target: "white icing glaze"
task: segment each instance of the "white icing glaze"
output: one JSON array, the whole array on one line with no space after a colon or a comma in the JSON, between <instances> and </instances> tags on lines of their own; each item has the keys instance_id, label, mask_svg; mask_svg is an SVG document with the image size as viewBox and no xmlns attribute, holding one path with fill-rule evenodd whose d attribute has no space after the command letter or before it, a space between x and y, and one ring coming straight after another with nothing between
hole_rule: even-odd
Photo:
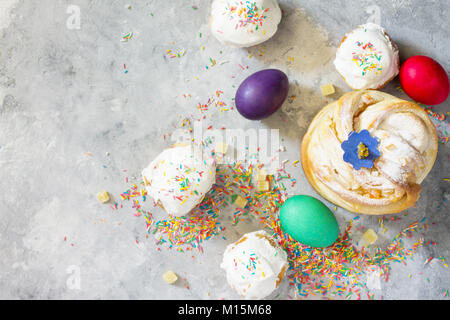
<instances>
[{"instance_id":1,"label":"white icing glaze","mask_svg":"<svg viewBox=\"0 0 450 320\"><path fill-rule=\"evenodd\" d=\"M244 235L239 241L228 246L225 251L221 265L221 268L225 270L228 282L234 289L238 293L246 299L262 299L266 297L274 291L283 278L288 265L287 260L287 254L273 241L269 241L271 238L267 232L261 230Z\"/></svg>"},{"instance_id":2,"label":"white icing glaze","mask_svg":"<svg viewBox=\"0 0 450 320\"><path fill-rule=\"evenodd\" d=\"M211 188L215 181L216 168L213 158L204 154L199 146L193 145L187 145L185 146L178 146L165 150L144 169L142 173L147 190L149 194L157 203L159 202L170 215L177 216L183 216L189 213L196 205L200 203L204 196Z\"/></svg>"},{"instance_id":3,"label":"white icing glaze","mask_svg":"<svg viewBox=\"0 0 450 320\"><path fill-rule=\"evenodd\" d=\"M276 32L281 19L281 12L277 0L253 0L249 1L241 0L216 0L212 3L211 18L211 30L214 36L222 43L233 47L250 47L261 43L272 37Z\"/></svg>"},{"instance_id":4,"label":"white icing glaze","mask_svg":"<svg viewBox=\"0 0 450 320\"><path fill-rule=\"evenodd\" d=\"M395 44L391 41L384 29L378 25L371 23L360 26L356 29L346 35L346 39L342 42L336 53L336 57L334 64L337 70L343 77L350 87L354 89L378 89L399 73L399 54L398 49Z\"/></svg>"}]
</instances>

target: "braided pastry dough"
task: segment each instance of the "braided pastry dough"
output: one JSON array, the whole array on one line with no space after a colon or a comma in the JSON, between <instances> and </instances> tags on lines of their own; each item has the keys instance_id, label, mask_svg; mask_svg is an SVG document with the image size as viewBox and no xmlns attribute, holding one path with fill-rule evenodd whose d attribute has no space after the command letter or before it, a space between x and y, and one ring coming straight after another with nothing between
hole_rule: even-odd
<instances>
[{"instance_id":1,"label":"braided pastry dough","mask_svg":"<svg viewBox=\"0 0 450 320\"><path fill-rule=\"evenodd\" d=\"M420 184L431 170L437 156L438 140L435 127L424 110L418 105L375 90L363 90L347 93L338 100L326 106L316 115L303 139L301 150L301 157L303 169L307 178L315 190L326 199L352 212L370 214L387 214L400 212L414 205L418 199L421 189ZM355 170L350 163L344 162L341 143L346 140L351 131L359 132L366 128L371 135L378 138L381 156L375 160L373 168Z\"/></svg>"}]
</instances>

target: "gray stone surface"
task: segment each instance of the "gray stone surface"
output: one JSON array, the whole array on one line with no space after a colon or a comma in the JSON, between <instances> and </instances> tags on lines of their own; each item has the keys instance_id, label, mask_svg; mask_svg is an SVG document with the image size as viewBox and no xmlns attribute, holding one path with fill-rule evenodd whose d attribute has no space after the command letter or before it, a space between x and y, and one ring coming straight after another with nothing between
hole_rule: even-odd
<instances>
[{"instance_id":1,"label":"gray stone surface","mask_svg":"<svg viewBox=\"0 0 450 320\"><path fill-rule=\"evenodd\" d=\"M291 80L291 93L298 97L269 119L261 122L250 122L239 116L235 110L220 113L216 108L207 113L204 122L229 128L279 128L287 150L281 157L292 161L299 158L300 142L310 120L326 102L320 93L319 85L331 81L337 86L338 92L333 98L349 90L334 70L332 62L336 48L343 34L357 25L377 16L400 47L402 59L418 53L436 58L448 71L450 66L449 7L448 0L356 1L280 1L285 13L280 28L273 39L258 47L240 50L222 47L208 32L209 0L137 1L43 0L39 1L1 0L0 15L0 299L230 299L239 298L231 289L219 267L222 252L227 244L239 238L242 233L260 228L256 222L240 224L221 235L204 243L204 253L183 254L163 247L158 251L152 239L147 239L143 217L133 217L134 212L128 202L118 211L97 202L95 194L106 188L116 199L126 190L152 158L171 143L162 136L172 132L183 116L201 117L195 104L204 102L218 90L224 91L223 99L230 107L237 86L248 75L262 68L276 67L285 71ZM416 207L398 216L402 220L385 222L386 233L382 232L378 217L362 216L354 225L373 228L380 236L380 246L386 245L392 237L411 223L426 218L429 228L421 230L425 244L407 264L393 263L389 281L372 291L377 299L449 299L443 295L450 286L450 272L437 257L450 258L449 181L449 147L440 144L438 158L432 171L423 184L423 193ZM315 195L299 167L287 166L298 181L291 193ZM68 8L71 4L80 7L81 29L67 28ZM160 277L168 268L176 271L183 280L175 286L167 286ZM280 289L272 295L285 300L296 295L285 280ZM336 214L342 231L354 215L338 208ZM396 79L385 90L403 98ZM187 51L181 58L169 59L167 49ZM450 110L448 101L433 109L441 114ZM133 39L121 43L122 35L133 31ZM208 69L210 56L218 62ZM230 212L224 211L221 215L226 223ZM431 263L423 265L429 256L436 257ZM80 283L72 282L76 275L80 275Z\"/></svg>"}]
</instances>

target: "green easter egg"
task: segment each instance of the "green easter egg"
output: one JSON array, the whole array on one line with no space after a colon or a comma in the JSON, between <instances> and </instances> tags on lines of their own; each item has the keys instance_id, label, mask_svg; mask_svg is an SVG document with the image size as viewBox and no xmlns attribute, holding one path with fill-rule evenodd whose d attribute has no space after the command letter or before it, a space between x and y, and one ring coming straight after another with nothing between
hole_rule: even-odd
<instances>
[{"instance_id":1,"label":"green easter egg","mask_svg":"<svg viewBox=\"0 0 450 320\"><path fill-rule=\"evenodd\" d=\"M336 240L339 234L339 227L336 218L329 208L316 198L304 195L297 195L288 199L283 205L280 211L280 220L282 229L294 239L303 244L313 247L327 247L333 244Z\"/></svg>"}]
</instances>

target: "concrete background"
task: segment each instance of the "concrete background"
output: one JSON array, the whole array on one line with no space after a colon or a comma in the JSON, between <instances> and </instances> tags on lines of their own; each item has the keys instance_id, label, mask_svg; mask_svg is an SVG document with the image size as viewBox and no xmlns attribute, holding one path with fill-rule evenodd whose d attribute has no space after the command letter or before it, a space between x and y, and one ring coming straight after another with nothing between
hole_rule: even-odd
<instances>
[{"instance_id":1,"label":"concrete background","mask_svg":"<svg viewBox=\"0 0 450 320\"><path fill-rule=\"evenodd\" d=\"M332 64L337 45L344 34L360 24L377 17L400 47L402 60L414 54L429 55L437 60L448 70L450 66L449 1L398 0L360 1L280 1L284 14L280 29L273 39L258 47L238 50L221 46L208 32L210 0L135 1L41 0L0 0L0 299L239 299L229 286L219 266L224 247L245 232L259 229L257 222L243 223L216 237L204 243L204 253L180 253L163 247L158 251L152 239L146 239L144 218L135 216L129 202L120 211L100 204L94 195L105 188L117 199L139 176L141 170L158 154L171 143L162 136L171 133L184 116L199 117L197 102L204 102L218 90L224 91L222 98L230 107L237 86L245 77L260 69L274 67L284 70L291 80L290 95L297 96L272 117L262 122L250 122L239 116L235 110L221 113L211 109L204 123L231 128L279 128L287 150L281 157L293 161L298 158L301 139L312 117L327 102L320 94L320 85L332 81L339 90L333 99L350 90L338 76ZM379 246L386 245L392 237L411 223L425 218L429 227L421 232L425 244L406 265L393 264L389 281L373 291L376 299L450 299L444 294L450 287L450 272L437 257L450 258L449 181L449 147L440 143L438 158L431 173L424 182L421 198L407 216L399 214L400 220L386 222L387 233L381 233L378 217L361 216L354 226L374 229L380 234ZM289 166L289 170L298 181L291 193L315 195L299 167ZM160 276L169 269L174 270L182 279L176 286L167 286ZM296 295L285 280L280 289L271 296L286 300ZM354 215L338 208L336 214L342 231ZM80 10L80 29L74 29L70 19L73 7ZM385 90L402 98L397 78ZM185 56L171 59L165 51L169 49L176 52L184 48ZM441 113L449 112L449 100L432 110ZM122 36L133 31L133 39L121 43ZM430 256L436 257L430 264L423 264ZM218 62L210 67L210 56ZM224 222L230 213L223 211ZM80 282L72 281L78 275Z\"/></svg>"}]
</instances>

